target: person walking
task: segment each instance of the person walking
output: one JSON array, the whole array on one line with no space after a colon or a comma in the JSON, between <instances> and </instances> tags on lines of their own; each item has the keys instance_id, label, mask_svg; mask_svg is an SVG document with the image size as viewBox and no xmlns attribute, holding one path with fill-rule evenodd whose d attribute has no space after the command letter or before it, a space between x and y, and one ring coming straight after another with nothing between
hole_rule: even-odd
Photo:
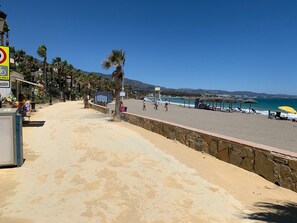
<instances>
[{"instance_id":1,"label":"person walking","mask_svg":"<svg viewBox=\"0 0 297 223\"><path fill-rule=\"evenodd\" d=\"M146 107L145 98L143 101L143 111L146 111Z\"/></svg>"},{"instance_id":2,"label":"person walking","mask_svg":"<svg viewBox=\"0 0 297 223\"><path fill-rule=\"evenodd\" d=\"M165 106L164 107L167 112L168 110L168 101L166 99L165 104Z\"/></svg>"},{"instance_id":3,"label":"person walking","mask_svg":"<svg viewBox=\"0 0 297 223\"><path fill-rule=\"evenodd\" d=\"M155 100L154 105L154 109L157 110L158 110L158 104L157 100Z\"/></svg>"}]
</instances>

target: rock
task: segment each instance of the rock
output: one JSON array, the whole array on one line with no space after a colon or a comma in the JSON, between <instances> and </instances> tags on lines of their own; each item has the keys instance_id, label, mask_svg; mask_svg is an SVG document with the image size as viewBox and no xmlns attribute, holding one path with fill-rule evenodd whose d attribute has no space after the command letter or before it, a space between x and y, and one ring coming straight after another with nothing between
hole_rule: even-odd
<instances>
[{"instance_id":1,"label":"rock","mask_svg":"<svg viewBox=\"0 0 297 223\"><path fill-rule=\"evenodd\" d=\"M214 139L210 142L209 149L209 154L214 156L217 157L218 151L218 142Z\"/></svg>"},{"instance_id":2,"label":"rock","mask_svg":"<svg viewBox=\"0 0 297 223\"><path fill-rule=\"evenodd\" d=\"M250 157L245 157L242 161L240 168L241 167L244 169L249 171L254 172L254 158Z\"/></svg>"},{"instance_id":3,"label":"rock","mask_svg":"<svg viewBox=\"0 0 297 223\"><path fill-rule=\"evenodd\" d=\"M291 158L288 160L288 164L290 168L297 171L297 159L295 158Z\"/></svg>"},{"instance_id":4,"label":"rock","mask_svg":"<svg viewBox=\"0 0 297 223\"><path fill-rule=\"evenodd\" d=\"M268 154L262 151L257 151L256 149L255 154L255 166L254 164L255 173L256 173L262 176L269 181L274 183L274 170L275 164L272 160L268 159Z\"/></svg>"}]
</instances>

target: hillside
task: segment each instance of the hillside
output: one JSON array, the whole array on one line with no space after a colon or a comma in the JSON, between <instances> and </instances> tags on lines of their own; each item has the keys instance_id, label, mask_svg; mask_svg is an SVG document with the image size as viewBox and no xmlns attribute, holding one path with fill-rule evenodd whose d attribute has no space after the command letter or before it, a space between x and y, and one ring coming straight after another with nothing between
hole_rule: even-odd
<instances>
[{"instance_id":1,"label":"hillside","mask_svg":"<svg viewBox=\"0 0 297 223\"><path fill-rule=\"evenodd\" d=\"M157 87L161 87L162 94L170 95L175 96L197 96L203 94L228 96L240 98L240 97L249 98L296 98L297 100L297 95L276 94L260 93L253 92L249 91L233 91L219 90L199 89L195 89L183 88L177 89L167 88L163 86L159 86ZM124 79L124 83L125 85L129 85L131 86L133 90L140 90L145 91L154 92L155 86L155 85L144 83L140 81L127 78ZM100 75L103 77L111 78L111 75L99 73L95 74Z\"/></svg>"}]
</instances>

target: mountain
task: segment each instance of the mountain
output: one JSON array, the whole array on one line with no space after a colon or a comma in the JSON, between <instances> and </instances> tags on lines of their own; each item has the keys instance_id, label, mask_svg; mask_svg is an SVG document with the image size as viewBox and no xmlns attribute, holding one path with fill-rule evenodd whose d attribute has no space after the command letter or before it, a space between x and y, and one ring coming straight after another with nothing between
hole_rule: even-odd
<instances>
[{"instance_id":1,"label":"mountain","mask_svg":"<svg viewBox=\"0 0 297 223\"><path fill-rule=\"evenodd\" d=\"M297 95L277 94L259 93L248 91L233 91L219 90L197 89L183 88L175 89L159 86L157 86L161 88L161 91L163 95L179 96L193 96L206 95L204 94L211 95L226 96L239 98L243 97L244 98L288 98L297 99ZM124 79L124 83L125 85L129 85L131 86L133 90L139 90L151 92L154 92L156 85L155 85L144 83L140 81L127 78ZM99 73L95 74L100 75L104 78L106 77L111 79L111 75Z\"/></svg>"},{"instance_id":2,"label":"mountain","mask_svg":"<svg viewBox=\"0 0 297 223\"><path fill-rule=\"evenodd\" d=\"M228 96L239 98L243 97L244 98L288 98L297 99L297 95L278 94L259 93L248 91L234 91L216 90L197 89L179 89L177 90L189 91L187 92L205 93L213 95Z\"/></svg>"}]
</instances>

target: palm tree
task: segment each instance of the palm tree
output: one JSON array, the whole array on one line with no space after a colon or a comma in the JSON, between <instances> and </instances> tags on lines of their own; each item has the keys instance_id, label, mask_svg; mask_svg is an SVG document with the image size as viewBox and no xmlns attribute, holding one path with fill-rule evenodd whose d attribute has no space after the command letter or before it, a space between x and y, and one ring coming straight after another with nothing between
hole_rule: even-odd
<instances>
[{"instance_id":1,"label":"palm tree","mask_svg":"<svg viewBox=\"0 0 297 223\"><path fill-rule=\"evenodd\" d=\"M42 57L44 59L43 61L44 75L46 90L48 86L47 79L46 64L47 58L47 49L45 45L40 45L37 50L37 51L38 56Z\"/></svg>"},{"instance_id":2,"label":"palm tree","mask_svg":"<svg viewBox=\"0 0 297 223\"><path fill-rule=\"evenodd\" d=\"M55 78L59 79L57 81L59 90L61 91L61 64L62 62L61 57L56 57L52 59L52 64L54 68L54 73L58 76Z\"/></svg>"},{"instance_id":3,"label":"palm tree","mask_svg":"<svg viewBox=\"0 0 297 223\"><path fill-rule=\"evenodd\" d=\"M73 65L69 64L67 64L65 68L66 79L67 81L67 79L69 80L70 78L70 82L68 82L66 81L67 91L68 96L68 100L70 100L71 102L72 98L72 93L73 79L73 75L74 69Z\"/></svg>"},{"instance_id":4,"label":"palm tree","mask_svg":"<svg viewBox=\"0 0 297 223\"><path fill-rule=\"evenodd\" d=\"M116 99L114 116L114 120L116 121L120 121L120 93L122 86L124 75L123 67L125 63L125 54L126 53L121 50L113 50L111 54L103 61L102 66L104 69L108 69L113 66L117 68L116 69L112 74L112 79L114 80L115 86L115 95Z\"/></svg>"}]
</instances>

